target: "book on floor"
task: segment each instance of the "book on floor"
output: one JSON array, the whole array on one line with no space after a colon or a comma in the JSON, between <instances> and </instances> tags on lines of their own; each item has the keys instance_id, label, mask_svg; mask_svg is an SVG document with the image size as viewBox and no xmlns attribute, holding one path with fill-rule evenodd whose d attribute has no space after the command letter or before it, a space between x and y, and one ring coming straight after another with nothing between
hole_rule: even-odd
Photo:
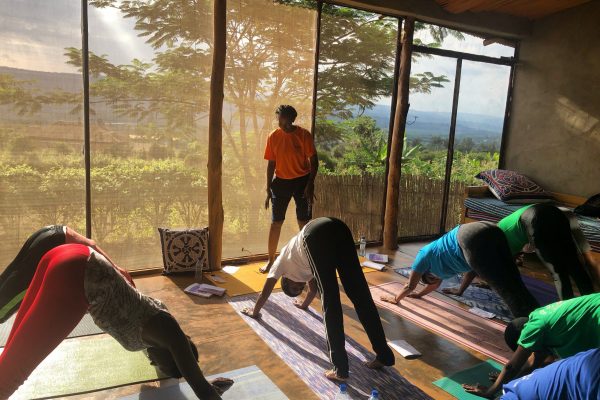
<instances>
[{"instance_id":1,"label":"book on floor","mask_svg":"<svg viewBox=\"0 0 600 400\"><path fill-rule=\"evenodd\" d=\"M391 341L388 341L388 345L394 350L396 351L402 356L407 359L413 359L421 356L420 352L407 342L404 340L395 340Z\"/></svg>"},{"instance_id":2,"label":"book on floor","mask_svg":"<svg viewBox=\"0 0 600 400\"><path fill-rule=\"evenodd\" d=\"M184 291L186 293L200 297L206 298L210 298L213 294L209 292L203 291L201 288L201 284L197 283L194 283L185 288Z\"/></svg>"},{"instance_id":3,"label":"book on floor","mask_svg":"<svg viewBox=\"0 0 600 400\"><path fill-rule=\"evenodd\" d=\"M367 257L370 261L381 263L387 263L389 260L388 255L384 254L373 253L369 253L368 252Z\"/></svg>"}]
</instances>

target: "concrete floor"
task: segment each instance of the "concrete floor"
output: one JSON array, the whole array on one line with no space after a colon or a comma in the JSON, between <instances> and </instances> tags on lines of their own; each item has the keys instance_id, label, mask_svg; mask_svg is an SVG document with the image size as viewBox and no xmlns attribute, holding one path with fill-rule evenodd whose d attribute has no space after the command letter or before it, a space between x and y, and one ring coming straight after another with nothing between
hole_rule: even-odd
<instances>
[{"instance_id":1,"label":"concrete floor","mask_svg":"<svg viewBox=\"0 0 600 400\"><path fill-rule=\"evenodd\" d=\"M136 284L141 291L164 301L182 326L185 332L194 339L200 354L200 365L204 373L208 375L253 365L257 365L290 399L313 399L317 398L308 386L280 359L270 349L265 343L233 310L224 299L203 299L186 295L181 290L194 280L191 276L166 277L158 275L136 278ZM424 354L421 358L408 361L397 355L396 368L400 374L435 399L451 399L455 398L431 384L435 380L474 365L487 358L481 354L447 340L417 326L385 310L379 310L388 339L405 339ZM346 333L370 350L369 343L348 298L344 294L343 299ZM138 392L145 387L157 386L161 383L139 384L78 396L73 396L68 399L110 399ZM388 253L393 259L393 265L397 267L410 265L414 256L423 243L413 243L400 246L400 251ZM384 271L365 274L370 286L392 281L406 281L399 275L390 270ZM312 306L319 310L320 306L316 300Z\"/></svg>"}]
</instances>

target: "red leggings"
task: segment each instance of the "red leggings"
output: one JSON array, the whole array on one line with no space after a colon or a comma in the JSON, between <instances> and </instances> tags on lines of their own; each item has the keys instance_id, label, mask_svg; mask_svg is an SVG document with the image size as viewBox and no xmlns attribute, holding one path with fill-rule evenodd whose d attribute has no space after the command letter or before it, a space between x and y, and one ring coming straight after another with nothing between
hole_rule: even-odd
<instances>
[{"instance_id":1,"label":"red leggings","mask_svg":"<svg viewBox=\"0 0 600 400\"><path fill-rule=\"evenodd\" d=\"M19 310L4 350L0 356L0 399L5 399L12 395L34 370L68 335L84 316L89 306L84 291L84 279L86 264L90 254L89 247L78 244L66 244L54 248L45 254L41 260Z\"/></svg>"}]
</instances>

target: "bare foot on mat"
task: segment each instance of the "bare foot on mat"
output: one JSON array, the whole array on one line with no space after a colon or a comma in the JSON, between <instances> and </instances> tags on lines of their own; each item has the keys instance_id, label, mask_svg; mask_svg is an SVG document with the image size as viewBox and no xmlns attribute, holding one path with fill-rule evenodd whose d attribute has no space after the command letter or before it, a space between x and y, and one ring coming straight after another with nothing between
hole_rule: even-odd
<instances>
[{"instance_id":1,"label":"bare foot on mat","mask_svg":"<svg viewBox=\"0 0 600 400\"><path fill-rule=\"evenodd\" d=\"M235 382L231 379L220 377L210 382L210 383L217 392L219 395L223 395L227 390L231 388L234 383Z\"/></svg>"},{"instance_id":2,"label":"bare foot on mat","mask_svg":"<svg viewBox=\"0 0 600 400\"><path fill-rule=\"evenodd\" d=\"M345 383L347 379L339 376L337 374L334 370L329 370L325 372L325 377L330 380L337 383Z\"/></svg>"}]
</instances>

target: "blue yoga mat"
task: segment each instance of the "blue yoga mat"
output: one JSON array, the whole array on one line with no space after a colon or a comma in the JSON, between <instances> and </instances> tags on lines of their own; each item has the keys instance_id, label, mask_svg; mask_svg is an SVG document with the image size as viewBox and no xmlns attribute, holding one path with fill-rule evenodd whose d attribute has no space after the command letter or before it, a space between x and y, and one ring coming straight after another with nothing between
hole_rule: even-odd
<instances>
[{"instance_id":1,"label":"blue yoga mat","mask_svg":"<svg viewBox=\"0 0 600 400\"><path fill-rule=\"evenodd\" d=\"M207 377L209 381L218 377L228 378L234 380L234 385L221 397L225 400L286 400L288 399L282 391L256 366L248 367L228 372ZM122 400L187 400L197 399L191 387L185 381L168 386L154 389L144 390L136 394L119 398Z\"/></svg>"}]
</instances>

